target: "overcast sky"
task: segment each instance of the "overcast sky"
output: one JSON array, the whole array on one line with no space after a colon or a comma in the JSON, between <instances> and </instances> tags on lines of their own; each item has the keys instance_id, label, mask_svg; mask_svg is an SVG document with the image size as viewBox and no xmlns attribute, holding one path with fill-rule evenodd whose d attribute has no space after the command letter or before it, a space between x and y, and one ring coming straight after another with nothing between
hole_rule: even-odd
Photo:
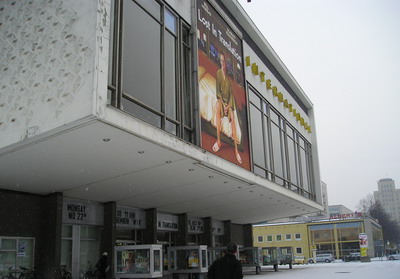
<instances>
[{"instance_id":1,"label":"overcast sky","mask_svg":"<svg viewBox=\"0 0 400 279\"><path fill-rule=\"evenodd\" d=\"M382 178L393 178L397 184L396 188L400 188L400 5L400 0L253 0L249 3L245 0L238 0L313 103L315 110L321 177L328 187L329 205L341 204L353 210L357 208L360 199L377 190L377 181Z\"/></svg>"}]
</instances>

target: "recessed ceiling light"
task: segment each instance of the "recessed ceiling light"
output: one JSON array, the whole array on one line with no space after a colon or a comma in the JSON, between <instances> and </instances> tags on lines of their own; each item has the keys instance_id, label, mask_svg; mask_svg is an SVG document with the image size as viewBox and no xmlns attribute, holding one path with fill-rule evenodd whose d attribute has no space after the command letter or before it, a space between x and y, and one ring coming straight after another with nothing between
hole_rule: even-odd
<instances>
[{"instance_id":1,"label":"recessed ceiling light","mask_svg":"<svg viewBox=\"0 0 400 279\"><path fill-rule=\"evenodd\" d=\"M143 151L138 151L139 154L143 154L145 152Z\"/></svg>"},{"instance_id":2,"label":"recessed ceiling light","mask_svg":"<svg viewBox=\"0 0 400 279\"><path fill-rule=\"evenodd\" d=\"M110 138L105 138L104 137L103 142L109 142L110 140Z\"/></svg>"}]
</instances>

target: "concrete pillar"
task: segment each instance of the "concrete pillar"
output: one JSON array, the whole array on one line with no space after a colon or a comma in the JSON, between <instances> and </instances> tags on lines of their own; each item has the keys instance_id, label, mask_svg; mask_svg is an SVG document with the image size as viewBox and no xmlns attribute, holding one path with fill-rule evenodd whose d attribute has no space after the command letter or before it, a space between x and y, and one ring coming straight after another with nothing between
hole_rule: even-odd
<instances>
[{"instance_id":1,"label":"concrete pillar","mask_svg":"<svg viewBox=\"0 0 400 279\"><path fill-rule=\"evenodd\" d=\"M144 236L144 244L156 244L157 242L157 210L154 208L150 209L146 209L146 228Z\"/></svg>"},{"instance_id":2,"label":"concrete pillar","mask_svg":"<svg viewBox=\"0 0 400 279\"><path fill-rule=\"evenodd\" d=\"M228 221L224 221L224 235L222 239L223 239L222 245L225 246L231 242L233 241L232 230L232 224L230 220L226 220Z\"/></svg>"},{"instance_id":3,"label":"concrete pillar","mask_svg":"<svg viewBox=\"0 0 400 279\"><path fill-rule=\"evenodd\" d=\"M188 244L188 218L187 213L183 213L179 215L178 216L178 230L176 242L176 246L187 246Z\"/></svg>"},{"instance_id":4,"label":"concrete pillar","mask_svg":"<svg viewBox=\"0 0 400 279\"><path fill-rule=\"evenodd\" d=\"M107 274L107 278L109 279L113 278L114 272L114 249L116 242L116 209L117 207L115 202L108 202L104 204L104 224L103 228L101 232L101 239L100 248L101 246L100 255L104 252L108 253L110 268L109 272Z\"/></svg>"},{"instance_id":5,"label":"concrete pillar","mask_svg":"<svg viewBox=\"0 0 400 279\"><path fill-rule=\"evenodd\" d=\"M204 230L204 232L201 236L201 245L206 245L209 247L213 247L212 236L213 238L212 229L212 221L211 217L205 217L207 218L203 218Z\"/></svg>"},{"instance_id":6,"label":"concrete pillar","mask_svg":"<svg viewBox=\"0 0 400 279\"><path fill-rule=\"evenodd\" d=\"M250 224L245 224L247 225L243 225L243 239L244 237L243 243L244 247L253 247L253 226Z\"/></svg>"},{"instance_id":7,"label":"concrete pillar","mask_svg":"<svg viewBox=\"0 0 400 279\"><path fill-rule=\"evenodd\" d=\"M58 278L58 274L61 260L61 248L62 226L62 218L63 198L61 193L55 193L42 197L43 200L41 210L41 227L44 228L38 239L39 243L41 243L35 253L38 259L37 265L38 267L38 272L42 274L44 278Z\"/></svg>"}]
</instances>

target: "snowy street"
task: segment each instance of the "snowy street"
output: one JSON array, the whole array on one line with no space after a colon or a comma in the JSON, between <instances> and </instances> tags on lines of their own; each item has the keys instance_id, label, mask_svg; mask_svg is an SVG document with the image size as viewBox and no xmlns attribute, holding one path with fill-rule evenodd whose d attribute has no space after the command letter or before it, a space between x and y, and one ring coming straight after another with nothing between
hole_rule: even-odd
<instances>
[{"instance_id":1,"label":"snowy street","mask_svg":"<svg viewBox=\"0 0 400 279\"><path fill-rule=\"evenodd\" d=\"M292 270L289 269L288 265L284 266L279 266L279 271L275 272L272 267L263 267L262 271L260 275L256 275L255 272L250 272L244 269L245 279L279 279L283 278L310 279L387 279L398 279L400 271L400 261L394 261L382 260L375 258L370 262L344 262L340 260L330 263L322 263L303 265L294 265Z\"/></svg>"}]
</instances>

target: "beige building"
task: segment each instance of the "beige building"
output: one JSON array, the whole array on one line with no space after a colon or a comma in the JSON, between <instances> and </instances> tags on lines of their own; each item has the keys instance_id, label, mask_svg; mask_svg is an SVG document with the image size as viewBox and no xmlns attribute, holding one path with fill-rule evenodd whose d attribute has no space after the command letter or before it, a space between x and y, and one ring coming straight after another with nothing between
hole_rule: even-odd
<instances>
[{"instance_id":1,"label":"beige building","mask_svg":"<svg viewBox=\"0 0 400 279\"><path fill-rule=\"evenodd\" d=\"M400 225L400 189L395 189L395 181L390 178L384 178L386 179L381 179L377 182L378 186L378 191L374 191L374 196L375 200L379 202L387 214Z\"/></svg>"}]
</instances>

